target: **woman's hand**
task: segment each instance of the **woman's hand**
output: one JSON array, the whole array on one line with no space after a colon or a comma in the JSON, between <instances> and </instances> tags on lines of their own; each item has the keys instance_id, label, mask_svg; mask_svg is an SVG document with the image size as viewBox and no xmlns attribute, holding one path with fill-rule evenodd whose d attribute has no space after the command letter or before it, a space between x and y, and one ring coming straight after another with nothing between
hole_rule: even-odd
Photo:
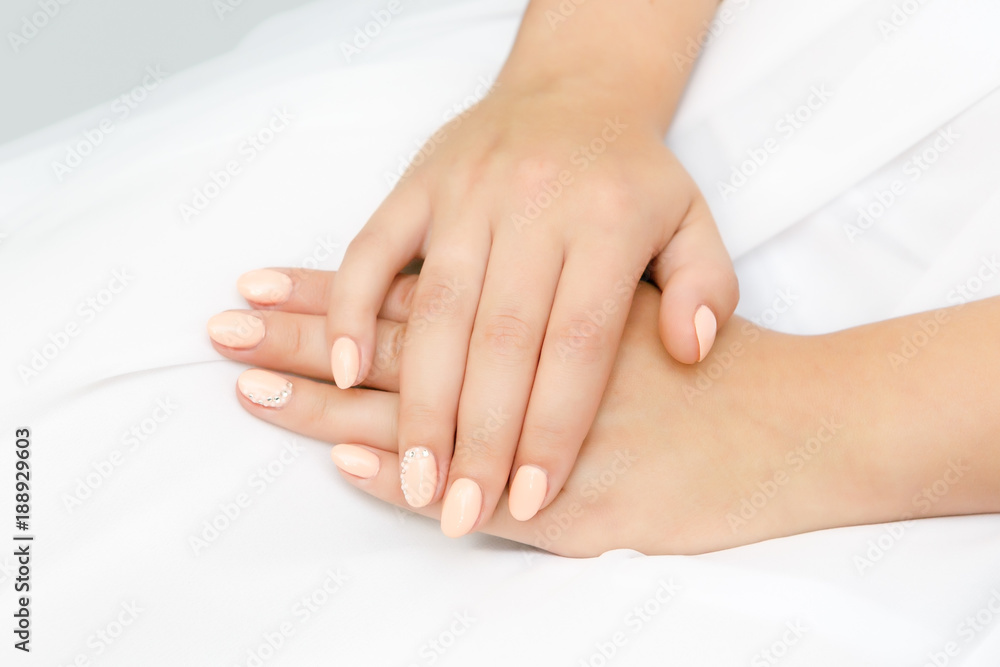
<instances>
[{"instance_id":1,"label":"woman's hand","mask_svg":"<svg viewBox=\"0 0 1000 667\"><path fill-rule=\"evenodd\" d=\"M476 529L570 556L595 555L612 548L632 548L648 553L698 553L818 528L892 518L866 475L858 475L852 440L854 433L825 395L829 386L815 371L815 359L826 340L774 334L739 320L720 330L714 352L697 368L677 362L666 354L657 335L658 291L640 283L625 326L624 335L600 409L561 494L528 521L516 521L504 503ZM209 327L218 350L227 357L282 372L246 371L237 382L242 405L256 417L305 435L337 444L332 453L349 483L388 502L407 507L399 486L397 425L399 356L390 354L366 382L372 389L341 390L333 386L324 343L326 300L340 274L296 271L287 273L293 288L279 311L230 311L214 317ZM415 276L397 276L381 309L375 335L379 345L395 351L407 335ZM420 507L413 511L462 525L473 520L469 502ZM240 329L246 332L241 339L223 335Z\"/></svg>"},{"instance_id":2,"label":"woman's hand","mask_svg":"<svg viewBox=\"0 0 1000 667\"><path fill-rule=\"evenodd\" d=\"M651 261L654 278L664 288L660 324L665 347L677 360L694 364L709 352L719 322L727 321L739 297L730 260L702 195L654 129L620 113L614 101L568 84L534 90L503 84L467 116L440 130L425 150L429 158L405 177L350 245L330 296L328 329L334 378L342 389L368 379L389 353L376 345L374 316L392 277L417 254L426 258L413 290L411 314L400 363L400 451L428 452L428 462L403 478L406 498L414 508L431 504L455 484L473 494L480 506L472 525L441 525L445 532L456 537L491 516L512 473L511 512L524 521L552 501L564 484L603 395L636 284Z\"/></svg>"},{"instance_id":3,"label":"woman's hand","mask_svg":"<svg viewBox=\"0 0 1000 667\"><path fill-rule=\"evenodd\" d=\"M388 353L376 345L376 314L396 273L417 256L426 260L412 294L411 317L400 365L400 458L403 495L412 507L424 507L445 497L446 506L465 498L476 506L471 523L441 525L446 533L455 537L489 520L510 478L510 511L524 521L555 498L567 478L603 395L634 290L647 265L664 292L660 314L661 335L667 350L678 360L693 364L709 352L718 326L730 317L739 295L730 261L701 194L662 141L697 50L697 36L716 8L717 0L658 3L636 0L586 4L532 0L497 87L474 109L432 135L421 156L349 246L330 296L327 341L332 374L341 389L368 381ZM411 454L420 454L419 465L406 464Z\"/></svg>"}]
</instances>

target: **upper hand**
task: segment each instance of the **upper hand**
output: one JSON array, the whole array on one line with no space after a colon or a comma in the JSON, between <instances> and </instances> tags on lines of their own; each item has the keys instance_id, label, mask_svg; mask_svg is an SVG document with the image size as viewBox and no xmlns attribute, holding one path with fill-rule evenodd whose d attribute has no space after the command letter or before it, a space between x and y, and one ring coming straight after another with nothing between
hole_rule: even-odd
<instances>
[{"instance_id":1,"label":"upper hand","mask_svg":"<svg viewBox=\"0 0 1000 667\"><path fill-rule=\"evenodd\" d=\"M525 90L505 85L434 135L423 150L424 160L397 185L349 247L330 295L327 334L334 376L342 389L366 381L386 355L376 344L376 316L394 276L417 255L426 259L411 296L409 326L401 344L399 445L407 500L414 508L432 504L447 493L442 528L452 536L467 533L489 520L510 478L510 512L523 521L557 497L595 416L610 373L636 284L648 266L663 291L659 319L662 342L676 360L692 364L708 354L717 328L734 310L739 293L730 261L701 193L656 132L599 94L556 88Z\"/></svg>"}]
</instances>

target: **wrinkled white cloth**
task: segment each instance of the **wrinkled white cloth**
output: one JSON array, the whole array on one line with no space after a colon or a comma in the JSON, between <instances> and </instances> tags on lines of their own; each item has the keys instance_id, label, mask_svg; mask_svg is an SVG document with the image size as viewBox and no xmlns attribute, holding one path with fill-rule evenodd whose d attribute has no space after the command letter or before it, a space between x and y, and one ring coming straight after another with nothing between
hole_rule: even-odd
<instances>
[{"instance_id":1,"label":"wrinkled white cloth","mask_svg":"<svg viewBox=\"0 0 1000 667\"><path fill-rule=\"evenodd\" d=\"M286 433L247 416L232 396L240 365L218 358L203 330L212 313L242 305L233 283L242 271L270 265L337 267L347 243L388 190L394 174L444 119L484 92L511 45L525 0L407 2L348 62L344 49L386 3L329 0L271 19L231 54L196 69L139 82L127 114L111 103L0 149L0 270L7 316L0 321L4 448L0 497L13 498L13 428L32 429L33 651L24 664L175 665L652 665L997 665L1000 656L1000 516L965 517L823 531L698 557L645 557L623 550L584 560L562 559L484 536L448 541L434 523L380 503L343 484L328 458L328 445ZM706 35L707 45L668 140L709 197L742 282L741 314L784 332L817 333L999 293L1000 47L995 38L1000 6L987 0L887 1L727 0ZM14 558L0 557L0 610L13 611Z\"/></svg>"}]
</instances>

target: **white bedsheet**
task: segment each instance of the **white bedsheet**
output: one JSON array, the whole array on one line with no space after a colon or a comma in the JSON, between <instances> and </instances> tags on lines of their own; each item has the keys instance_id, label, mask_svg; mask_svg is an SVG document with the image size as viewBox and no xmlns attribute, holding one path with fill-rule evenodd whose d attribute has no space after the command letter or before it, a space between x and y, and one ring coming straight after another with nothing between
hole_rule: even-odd
<instances>
[{"instance_id":1,"label":"white bedsheet","mask_svg":"<svg viewBox=\"0 0 1000 667\"><path fill-rule=\"evenodd\" d=\"M339 46L384 3L330 0L272 19L231 55L159 83L125 119L108 105L0 149L0 275L4 293L0 494L12 512L13 428L31 427L33 446L33 651L16 663L47 665L655 665L955 665L993 667L1000 663L1000 516L965 517L823 531L698 557L648 557L621 550L590 560L562 559L485 536L451 541L431 522L370 499L342 483L328 458L328 445L285 433L248 416L232 396L240 365L218 358L204 334L204 321L218 310L241 306L233 281L243 270L270 265L337 267L346 244L388 190L386 179L447 114L493 78L512 40L525 0L410 2L350 64ZM709 197L738 268L743 296L739 313L786 332L814 333L1000 293L996 259L1000 246L1000 46L994 38L1000 7L989 0L912 1L728 0L729 23L719 21L668 139ZM196 216L182 210L229 161L241 169ZM60 181L54 168L108 119L113 130ZM12 623L14 547L0 555L0 610ZM761 164L732 193L718 186L754 155ZM274 140L255 153L243 143L271 123ZM881 196L885 214L859 224L859 207L876 211ZM227 524L213 539L205 523Z\"/></svg>"}]
</instances>

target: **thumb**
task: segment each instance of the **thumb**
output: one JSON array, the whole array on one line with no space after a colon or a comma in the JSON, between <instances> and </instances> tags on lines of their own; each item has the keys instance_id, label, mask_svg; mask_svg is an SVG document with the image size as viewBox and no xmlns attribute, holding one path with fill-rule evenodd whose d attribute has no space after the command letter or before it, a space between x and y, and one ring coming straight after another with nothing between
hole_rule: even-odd
<instances>
[{"instance_id":1,"label":"thumb","mask_svg":"<svg viewBox=\"0 0 1000 667\"><path fill-rule=\"evenodd\" d=\"M659 320L659 329L662 342L670 355L682 363L692 364L702 360L707 356L714 343L716 332L733 314L739 298L739 287L732 263L707 204L699 194L693 202L672 239L653 261L652 276L662 292Z\"/></svg>"}]
</instances>

